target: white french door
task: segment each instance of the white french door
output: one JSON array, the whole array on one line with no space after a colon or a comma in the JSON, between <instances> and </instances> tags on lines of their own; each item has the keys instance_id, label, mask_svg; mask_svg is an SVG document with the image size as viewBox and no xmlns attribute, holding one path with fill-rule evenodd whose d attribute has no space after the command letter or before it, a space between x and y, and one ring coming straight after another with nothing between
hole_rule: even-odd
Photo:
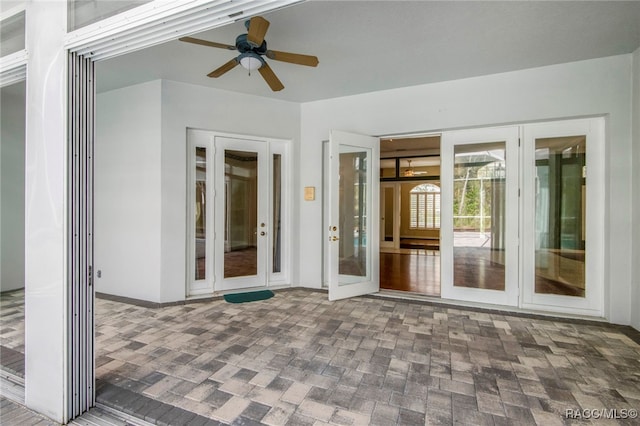
<instances>
[{"instance_id":1,"label":"white french door","mask_svg":"<svg viewBox=\"0 0 640 426\"><path fill-rule=\"evenodd\" d=\"M604 202L605 196L604 153L604 118L594 118L525 125L523 132L523 251L523 307L575 314L602 316L604 293Z\"/></svg>"},{"instance_id":2,"label":"white french door","mask_svg":"<svg viewBox=\"0 0 640 426\"><path fill-rule=\"evenodd\" d=\"M379 139L375 138L338 131L331 131L326 167L327 179L327 214L325 236L327 243L326 267L329 292L329 300L338 300L379 291L379 176Z\"/></svg>"},{"instance_id":3,"label":"white french door","mask_svg":"<svg viewBox=\"0 0 640 426\"><path fill-rule=\"evenodd\" d=\"M518 305L518 222L519 218L518 181L519 172L518 141L519 127L505 127L446 132L442 135L441 150L441 292L442 298L512 306Z\"/></svg>"},{"instance_id":4,"label":"white french door","mask_svg":"<svg viewBox=\"0 0 640 426\"><path fill-rule=\"evenodd\" d=\"M230 291L239 289L260 288L270 284L279 285L288 285L289 257L288 230L288 169L286 159L287 141L269 140L256 140L218 134L210 131L189 129L188 134L188 243L187 267L188 279L187 295L192 296L211 294L215 291Z\"/></svg>"}]
</instances>

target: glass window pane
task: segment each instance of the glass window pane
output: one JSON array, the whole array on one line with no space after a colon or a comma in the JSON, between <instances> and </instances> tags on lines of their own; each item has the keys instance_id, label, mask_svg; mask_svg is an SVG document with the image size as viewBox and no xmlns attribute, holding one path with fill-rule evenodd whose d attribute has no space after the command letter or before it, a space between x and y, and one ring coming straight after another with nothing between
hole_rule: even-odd
<instances>
[{"instance_id":1,"label":"glass window pane","mask_svg":"<svg viewBox=\"0 0 640 426\"><path fill-rule=\"evenodd\" d=\"M195 280L202 280L206 278L206 206L206 191L207 169L206 148L200 147L195 148L196 161L195 168L196 166L195 185L195 245Z\"/></svg>"},{"instance_id":2,"label":"glass window pane","mask_svg":"<svg viewBox=\"0 0 640 426\"><path fill-rule=\"evenodd\" d=\"M224 273L225 278L257 275L257 194L258 180L257 176L258 156L255 152L225 150L225 168L226 172L225 193L225 240Z\"/></svg>"},{"instance_id":3,"label":"glass window pane","mask_svg":"<svg viewBox=\"0 0 640 426\"><path fill-rule=\"evenodd\" d=\"M23 11L0 22L0 57L2 57L25 49L25 12Z\"/></svg>"},{"instance_id":4,"label":"glass window pane","mask_svg":"<svg viewBox=\"0 0 640 426\"><path fill-rule=\"evenodd\" d=\"M535 143L536 179L536 190L535 251L536 271L535 292L545 294L557 294L570 296L585 297L585 233L586 213L585 209L586 181L586 136L537 139Z\"/></svg>"},{"instance_id":5,"label":"glass window pane","mask_svg":"<svg viewBox=\"0 0 640 426\"><path fill-rule=\"evenodd\" d=\"M152 0L68 0L68 30L69 32L96 22L142 5Z\"/></svg>"},{"instance_id":6,"label":"glass window pane","mask_svg":"<svg viewBox=\"0 0 640 426\"><path fill-rule=\"evenodd\" d=\"M439 176L440 172L440 156L427 156L423 157L400 158L399 173L399 177L416 177Z\"/></svg>"},{"instance_id":7,"label":"glass window pane","mask_svg":"<svg viewBox=\"0 0 640 426\"><path fill-rule=\"evenodd\" d=\"M506 146L505 142L467 145L459 145L454 148L454 286L505 290L504 242L505 222Z\"/></svg>"},{"instance_id":8,"label":"glass window pane","mask_svg":"<svg viewBox=\"0 0 640 426\"><path fill-rule=\"evenodd\" d=\"M282 235L281 223L282 205L282 159L281 154L273 154L273 223L272 227L273 231L273 265L272 272L276 273L281 271Z\"/></svg>"},{"instance_id":9,"label":"glass window pane","mask_svg":"<svg viewBox=\"0 0 640 426\"><path fill-rule=\"evenodd\" d=\"M339 205L339 274L363 277L369 275L368 271L369 263L368 258L367 223L367 152L344 152L340 154Z\"/></svg>"}]
</instances>

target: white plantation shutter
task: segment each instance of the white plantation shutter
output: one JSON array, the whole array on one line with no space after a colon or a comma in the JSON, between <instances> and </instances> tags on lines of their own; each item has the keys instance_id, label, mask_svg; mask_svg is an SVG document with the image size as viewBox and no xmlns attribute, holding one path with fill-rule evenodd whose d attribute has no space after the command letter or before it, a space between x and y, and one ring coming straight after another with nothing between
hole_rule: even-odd
<instances>
[{"instance_id":1,"label":"white plantation shutter","mask_svg":"<svg viewBox=\"0 0 640 426\"><path fill-rule=\"evenodd\" d=\"M438 229L440 226L440 188L436 185L429 183L415 186L410 193L410 200L409 204L410 214L410 229Z\"/></svg>"}]
</instances>

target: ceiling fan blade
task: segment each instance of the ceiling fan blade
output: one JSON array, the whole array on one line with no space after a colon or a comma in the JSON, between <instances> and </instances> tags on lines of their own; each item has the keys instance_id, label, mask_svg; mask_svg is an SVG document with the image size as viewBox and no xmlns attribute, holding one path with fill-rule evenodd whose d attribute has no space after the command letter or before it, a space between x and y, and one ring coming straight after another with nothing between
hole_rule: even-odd
<instances>
[{"instance_id":1,"label":"ceiling fan blade","mask_svg":"<svg viewBox=\"0 0 640 426\"><path fill-rule=\"evenodd\" d=\"M266 56L271 59L279 61L308 66L315 67L318 65L319 61L316 56L306 55L279 51L269 50L266 52Z\"/></svg>"},{"instance_id":2,"label":"ceiling fan blade","mask_svg":"<svg viewBox=\"0 0 640 426\"><path fill-rule=\"evenodd\" d=\"M211 47L221 48L229 50L236 50L236 47L231 45L204 40L191 37L183 37L178 40L182 41L201 45Z\"/></svg>"},{"instance_id":3,"label":"ceiling fan blade","mask_svg":"<svg viewBox=\"0 0 640 426\"><path fill-rule=\"evenodd\" d=\"M256 47L261 46L264 40L265 35L269 27L270 23L265 19L259 16L256 16L252 18L251 17L248 31L247 40L250 44Z\"/></svg>"},{"instance_id":4,"label":"ceiling fan blade","mask_svg":"<svg viewBox=\"0 0 640 426\"><path fill-rule=\"evenodd\" d=\"M237 58L233 58L233 59L224 64L207 75L208 77L215 78L219 77L225 73L229 71L239 64L239 62Z\"/></svg>"},{"instance_id":5,"label":"ceiling fan blade","mask_svg":"<svg viewBox=\"0 0 640 426\"><path fill-rule=\"evenodd\" d=\"M283 90L284 86L281 82L267 63L265 62L258 70L264 79L273 91L278 91Z\"/></svg>"}]
</instances>

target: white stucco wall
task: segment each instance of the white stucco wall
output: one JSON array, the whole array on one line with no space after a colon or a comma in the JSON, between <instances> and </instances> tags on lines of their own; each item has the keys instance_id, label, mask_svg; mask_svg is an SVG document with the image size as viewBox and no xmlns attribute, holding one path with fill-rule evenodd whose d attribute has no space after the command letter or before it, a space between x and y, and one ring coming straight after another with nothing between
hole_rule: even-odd
<instances>
[{"instance_id":1,"label":"white stucco wall","mask_svg":"<svg viewBox=\"0 0 640 426\"><path fill-rule=\"evenodd\" d=\"M100 271L101 277L95 277L95 291L156 302L160 302L161 222L161 84L160 80L99 94L97 98L96 117L95 166L95 235L94 239L96 272Z\"/></svg>"},{"instance_id":2,"label":"white stucco wall","mask_svg":"<svg viewBox=\"0 0 640 426\"><path fill-rule=\"evenodd\" d=\"M633 189L633 212L632 217L636 219L633 224L633 249L632 262L633 267L632 276L632 287L631 308L632 318L631 323L636 329L640 330L640 219L640 181L640 47L633 53L633 105L632 109L633 117Z\"/></svg>"},{"instance_id":3,"label":"white stucco wall","mask_svg":"<svg viewBox=\"0 0 640 426\"><path fill-rule=\"evenodd\" d=\"M170 81L156 81L98 94L95 181L95 263L102 276L96 279L96 291L160 303L184 300L186 292L186 266L185 262L187 214L186 205L187 152L186 129L190 127L244 135L291 139L294 156L300 129L300 109L298 104L213 89Z\"/></svg>"},{"instance_id":4,"label":"white stucco wall","mask_svg":"<svg viewBox=\"0 0 640 426\"><path fill-rule=\"evenodd\" d=\"M310 186L322 187L322 170L321 166L322 140L327 140L331 128L371 135L382 135L430 131L595 115L607 115L607 183L608 199L603 200L606 204L606 277L605 288L609 289L604 308L612 322L626 324L630 323L631 265L631 156L631 55L617 56L473 78L411 87L302 104L302 122L299 187ZM315 202L300 202L300 248L298 265L305 265L300 271L300 285L320 288L322 273L322 197L320 191Z\"/></svg>"},{"instance_id":5,"label":"white stucco wall","mask_svg":"<svg viewBox=\"0 0 640 426\"><path fill-rule=\"evenodd\" d=\"M0 148L0 292L24 288L25 278L25 149L25 82L1 89L0 97L1 105L0 139L1 143Z\"/></svg>"}]
</instances>

